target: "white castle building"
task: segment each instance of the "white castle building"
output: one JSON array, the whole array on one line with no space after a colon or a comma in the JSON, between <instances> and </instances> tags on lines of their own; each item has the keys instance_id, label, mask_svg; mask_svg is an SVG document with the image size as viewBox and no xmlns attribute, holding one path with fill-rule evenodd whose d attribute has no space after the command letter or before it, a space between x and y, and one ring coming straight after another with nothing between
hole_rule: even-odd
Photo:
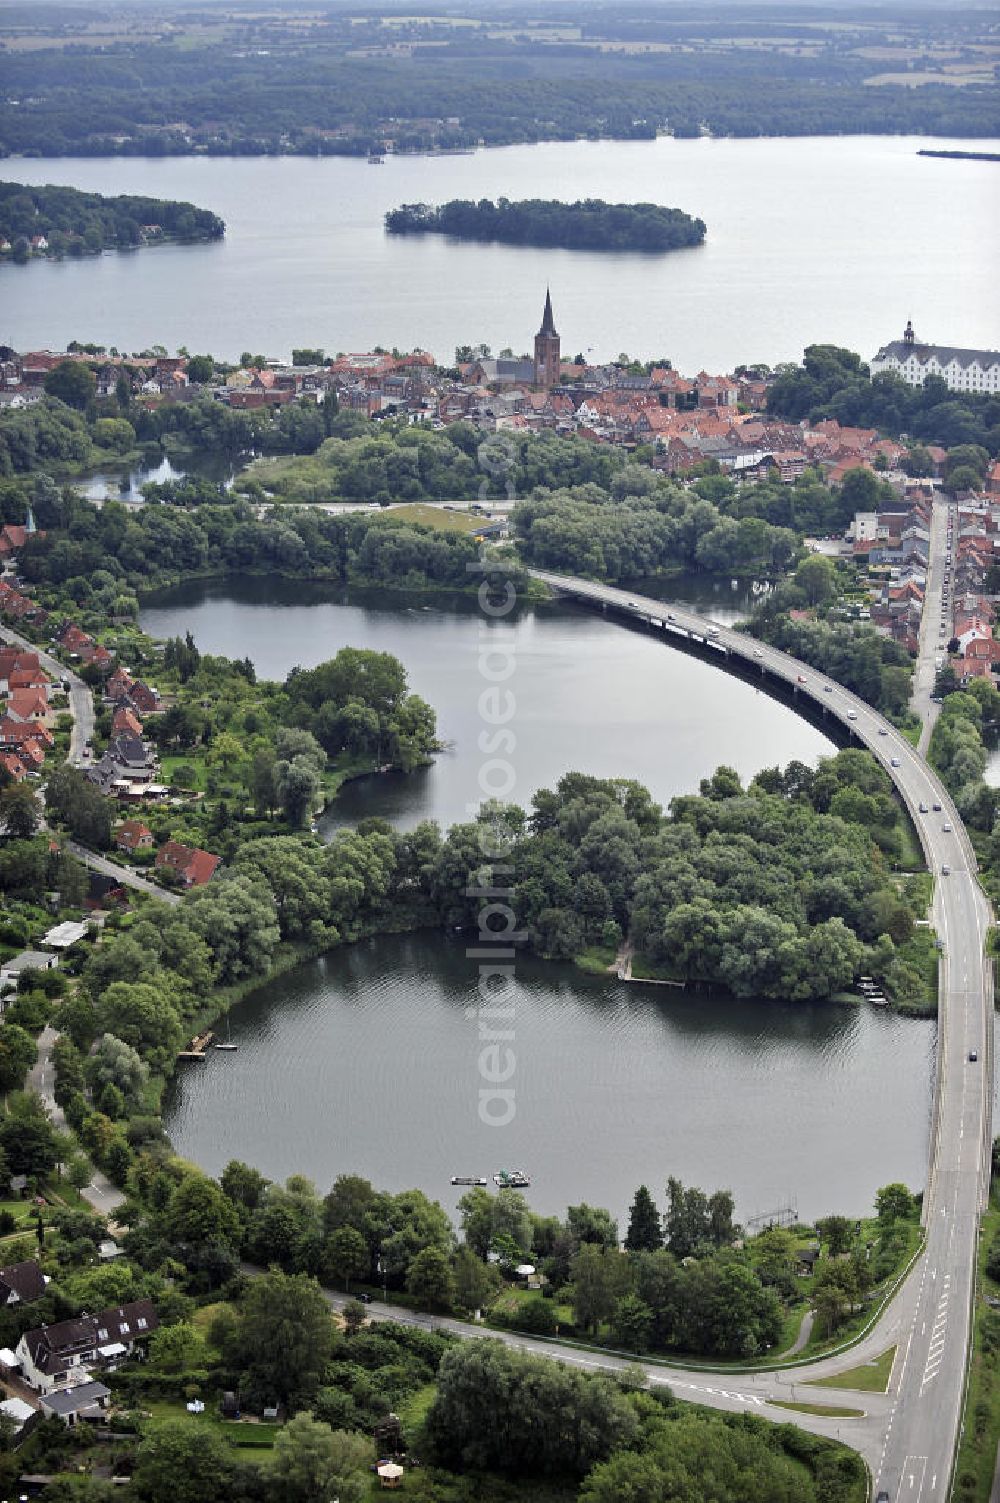
<instances>
[{"instance_id":1,"label":"white castle building","mask_svg":"<svg viewBox=\"0 0 1000 1503\"><path fill-rule=\"evenodd\" d=\"M911 322L908 321L902 340L892 342L880 348L870 365L872 376L889 370L911 385L921 386L929 375L940 376L951 390L992 394L1000 393L1000 352L923 344L916 339Z\"/></svg>"}]
</instances>

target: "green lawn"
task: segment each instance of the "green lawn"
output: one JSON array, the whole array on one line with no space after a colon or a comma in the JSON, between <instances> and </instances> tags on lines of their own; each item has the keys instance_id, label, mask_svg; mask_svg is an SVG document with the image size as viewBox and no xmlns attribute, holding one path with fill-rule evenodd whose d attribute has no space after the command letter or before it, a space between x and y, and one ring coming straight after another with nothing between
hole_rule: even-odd
<instances>
[{"instance_id":1,"label":"green lawn","mask_svg":"<svg viewBox=\"0 0 1000 1503\"><path fill-rule=\"evenodd\" d=\"M897 1348L894 1346L869 1363L856 1367L822 1380L806 1380L808 1386L848 1389L853 1391L886 1393Z\"/></svg>"},{"instance_id":2,"label":"green lawn","mask_svg":"<svg viewBox=\"0 0 1000 1503\"><path fill-rule=\"evenodd\" d=\"M987 1503L991 1497L993 1476L1000 1433L1000 1375L997 1368L1000 1351L1000 1312L986 1304L986 1298L1000 1298L1000 1285L986 1274L984 1263L991 1244L1000 1234L1000 1207L997 1200L997 1183L994 1179L991 1206L984 1217L981 1228L972 1350L963 1429L956 1464L953 1497L956 1503Z\"/></svg>"},{"instance_id":3,"label":"green lawn","mask_svg":"<svg viewBox=\"0 0 1000 1503\"><path fill-rule=\"evenodd\" d=\"M177 767L183 766L193 769L195 779L185 791L195 791L204 792L206 788L206 766L203 753L194 751L164 756L161 760L161 781L172 785Z\"/></svg>"},{"instance_id":4,"label":"green lawn","mask_svg":"<svg viewBox=\"0 0 1000 1503\"><path fill-rule=\"evenodd\" d=\"M442 531L470 532L483 525L488 520L483 516L464 511L450 510L424 503L412 503L388 508L384 514L398 521L423 525Z\"/></svg>"},{"instance_id":5,"label":"green lawn","mask_svg":"<svg viewBox=\"0 0 1000 1503\"><path fill-rule=\"evenodd\" d=\"M231 1446L257 1454L262 1460L273 1447L274 1438L282 1427L278 1424L224 1420L219 1411L216 1393L205 1397L206 1409L202 1414L189 1414L183 1401L157 1400L143 1400L141 1409L146 1418L145 1427L148 1431L164 1420L182 1420L200 1431L210 1431L225 1438Z\"/></svg>"}]
</instances>

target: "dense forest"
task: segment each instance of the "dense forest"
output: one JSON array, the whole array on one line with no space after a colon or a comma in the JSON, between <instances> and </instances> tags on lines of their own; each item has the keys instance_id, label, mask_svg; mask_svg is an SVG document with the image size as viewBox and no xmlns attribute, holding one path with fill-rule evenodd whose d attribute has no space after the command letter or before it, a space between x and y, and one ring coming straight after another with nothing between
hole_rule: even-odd
<instances>
[{"instance_id":1,"label":"dense forest","mask_svg":"<svg viewBox=\"0 0 1000 1503\"><path fill-rule=\"evenodd\" d=\"M400 151L592 137L651 139L659 132L742 136L894 133L983 138L1000 134L1000 109L988 70L970 66L991 36L981 18L970 12L923 11L888 28L880 16L852 10L827 28L810 13L727 7L699 17L660 4L636 13L601 4L542 29L535 14L505 7L491 15L403 17L307 10L294 18L276 8L218 16L163 7L125 6L93 36L80 22L35 6L15 27L19 44L5 52L6 93L0 108L0 153L11 155L132 155L297 153L362 155L388 141ZM947 81L939 54L951 46L973 76L960 88ZM920 68L921 87L907 87L907 74Z\"/></svg>"},{"instance_id":2,"label":"dense forest","mask_svg":"<svg viewBox=\"0 0 1000 1503\"><path fill-rule=\"evenodd\" d=\"M162 240L201 241L221 238L225 232L224 222L215 214L186 202L130 195L112 197L51 184L38 187L12 182L0 182L0 239L10 242L13 260L24 262L32 253L50 256L93 254L109 248L127 249ZM47 243L44 248L32 247L35 237L43 237Z\"/></svg>"},{"instance_id":3,"label":"dense forest","mask_svg":"<svg viewBox=\"0 0 1000 1503\"><path fill-rule=\"evenodd\" d=\"M453 200L440 206L409 204L385 214L385 227L390 234L438 233L469 240L567 249L659 252L702 244L707 230L703 221L678 210L650 203L612 204L594 199L566 203L558 200L526 200L514 202L500 197L495 204L490 200Z\"/></svg>"}]
</instances>

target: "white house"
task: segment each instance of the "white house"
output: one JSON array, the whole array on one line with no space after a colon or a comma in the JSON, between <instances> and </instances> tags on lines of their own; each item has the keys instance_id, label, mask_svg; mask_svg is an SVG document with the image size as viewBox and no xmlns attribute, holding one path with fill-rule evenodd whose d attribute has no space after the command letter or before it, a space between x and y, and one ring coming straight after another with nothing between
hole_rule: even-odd
<instances>
[{"instance_id":1,"label":"white house","mask_svg":"<svg viewBox=\"0 0 1000 1503\"><path fill-rule=\"evenodd\" d=\"M144 1299L116 1308L108 1309L95 1316L84 1316L27 1331L22 1335L15 1350L25 1381L43 1395L88 1381L92 1367L113 1367L133 1354L137 1346L158 1327L158 1320L151 1301Z\"/></svg>"}]
</instances>

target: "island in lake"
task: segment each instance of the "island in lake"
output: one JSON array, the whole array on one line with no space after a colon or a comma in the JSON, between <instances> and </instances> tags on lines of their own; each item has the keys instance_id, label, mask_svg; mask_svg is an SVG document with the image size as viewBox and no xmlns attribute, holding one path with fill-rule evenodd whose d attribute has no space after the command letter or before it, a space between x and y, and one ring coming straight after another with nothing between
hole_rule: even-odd
<instances>
[{"instance_id":1,"label":"island in lake","mask_svg":"<svg viewBox=\"0 0 1000 1503\"><path fill-rule=\"evenodd\" d=\"M477 201L453 200L442 205L410 204L388 212L385 217L386 231L393 234L438 233L461 239L538 247L590 250L661 252L703 244L706 233L706 223L679 210L651 203L612 204L596 199L567 203L556 200L511 201L502 197L495 203L487 199Z\"/></svg>"},{"instance_id":2,"label":"island in lake","mask_svg":"<svg viewBox=\"0 0 1000 1503\"><path fill-rule=\"evenodd\" d=\"M920 149L917 154L921 156L967 160L1000 162L1000 153L958 150L942 150Z\"/></svg>"},{"instance_id":3,"label":"island in lake","mask_svg":"<svg viewBox=\"0 0 1000 1503\"><path fill-rule=\"evenodd\" d=\"M129 249L162 242L200 242L223 238L225 222L215 214L186 202L131 195L110 197L57 185L32 186L14 182L0 182L0 255L21 264L36 256L53 257L97 254L106 249Z\"/></svg>"}]
</instances>

